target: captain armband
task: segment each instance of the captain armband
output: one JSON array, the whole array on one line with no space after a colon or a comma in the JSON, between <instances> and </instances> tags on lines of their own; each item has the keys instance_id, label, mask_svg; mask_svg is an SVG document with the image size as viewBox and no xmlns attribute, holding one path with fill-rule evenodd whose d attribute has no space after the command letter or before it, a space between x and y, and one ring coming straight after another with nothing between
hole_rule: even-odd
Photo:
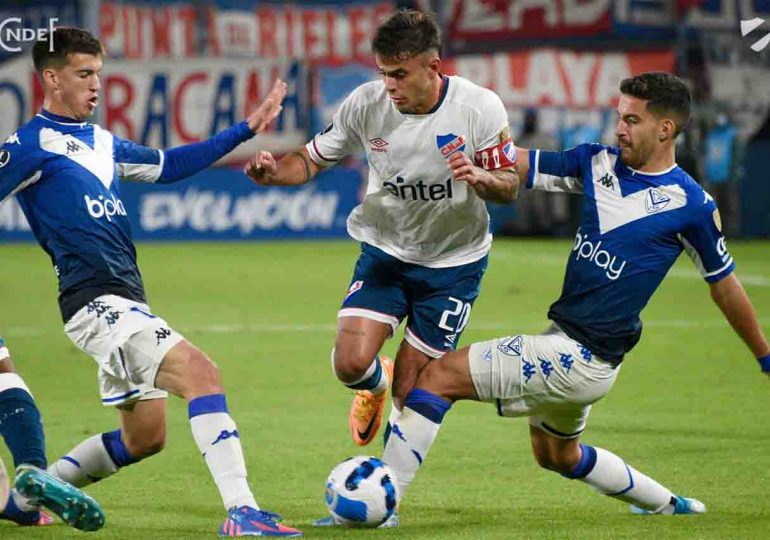
<instances>
[{"instance_id":1,"label":"captain armband","mask_svg":"<svg viewBox=\"0 0 770 540\"><path fill-rule=\"evenodd\" d=\"M476 165L488 171L513 168L516 162L516 149L511 139L507 139L492 147L475 152L475 161Z\"/></svg>"}]
</instances>

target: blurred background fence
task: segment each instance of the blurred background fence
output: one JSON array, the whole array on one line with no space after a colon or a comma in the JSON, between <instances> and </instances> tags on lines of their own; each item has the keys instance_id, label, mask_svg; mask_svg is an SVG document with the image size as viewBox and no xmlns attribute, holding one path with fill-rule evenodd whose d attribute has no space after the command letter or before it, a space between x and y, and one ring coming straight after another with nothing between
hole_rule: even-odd
<instances>
[{"instance_id":1,"label":"blurred background fence","mask_svg":"<svg viewBox=\"0 0 770 540\"><path fill-rule=\"evenodd\" d=\"M9 136L42 106L42 94L30 62L29 43L14 43L12 29L46 27L54 17L57 26L76 25L90 29L104 41L108 54L103 72L101 105L95 120L116 134L149 146L169 147L201 140L242 119L261 99L278 75L289 83L289 91L282 114L271 132L242 145L230 157L187 182L170 186L124 185L122 198L133 222L135 237L142 240L174 240L320 238L345 236L345 218L357 202L366 176L366 161L355 155L307 185L291 189L254 187L240 172L240 165L259 147L280 155L301 145L327 124L337 106L354 87L377 76L368 42L375 26L399 6L435 10L443 28L445 72L464 76L497 92L507 107L512 134L518 146L559 149L594 140L613 145L619 81L626 77L649 70L673 71L690 82L695 100L694 115L678 147L678 163L707 188L718 202L729 237L770 237L770 0L535 0L311 1L279 2L247 0L189 1L100 1L68 0L28 2L5 0L0 7L0 137ZM513 206L489 205L496 234L566 236L573 234L579 206L570 198L526 192ZM17 204L12 200L0 208L0 241L32 241L32 236Z\"/></svg>"}]
</instances>

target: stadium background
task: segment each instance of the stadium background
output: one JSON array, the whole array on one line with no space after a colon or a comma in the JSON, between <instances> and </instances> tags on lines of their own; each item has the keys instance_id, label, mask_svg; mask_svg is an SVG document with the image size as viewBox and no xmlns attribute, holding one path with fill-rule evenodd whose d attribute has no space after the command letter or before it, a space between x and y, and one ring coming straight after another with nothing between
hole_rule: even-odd
<instances>
[{"instance_id":1,"label":"stadium background","mask_svg":"<svg viewBox=\"0 0 770 540\"><path fill-rule=\"evenodd\" d=\"M273 132L239 149L233 160L174 186L122 185L123 201L133 220L141 268L152 307L221 366L229 403L241 432L253 486L262 505L283 514L311 538L406 537L411 539L544 538L767 538L770 516L767 510L767 382L712 302L693 264L683 256L644 312L645 331L639 346L628 356L615 389L592 412L585 441L612 450L677 491L703 499L710 512L694 519L640 520L619 503L539 469L530 455L526 421L500 421L490 406L468 403L456 405L402 508L401 531L313 531L306 522L324 513L323 480L341 458L361 452L346 436L349 395L329 373L328 355L334 336L334 314L346 289L358 247L345 236L344 219L358 197L366 165L354 157L305 186L289 189L257 188L244 178L237 167L257 145L279 153L297 147L325 125L338 103L356 85L375 76L369 53L370 30L397 5L390 2L75 2L3 2L0 6L0 19L23 16L27 27L45 26L49 17L94 29L109 47L98 121L117 133L151 145L172 146L199 139L240 119L279 74L290 83L285 111ZM770 273L767 237L770 233L770 183L766 172L770 133L767 121L770 46L759 53L750 48L770 30L770 20L743 38L739 21L770 17L767 1L545 0L511 1L451 0L426 2L439 13L444 31L446 69L495 88L507 106L515 139L520 145L560 148L591 139L611 142L618 80L647 69L671 69L689 79L696 95L696 115L678 153L679 161L720 198L730 248L766 333L770 333ZM0 326L45 418L50 458L60 456L85 436L115 428L114 412L99 405L92 362L63 336L56 301L56 280L45 254L35 245L14 200L0 206ZM576 218L571 199L539 198L527 192L515 206L490 206L497 234L483 288L462 341L466 344L510 333L542 331L548 306L558 294ZM93 538L208 538L223 517L216 492L191 441L184 402L170 399L168 445L162 454L88 489L106 508L109 524ZM0 54L0 138L10 134L42 103L28 54ZM20 529L0 521L0 538L80 538L59 524L46 530ZM387 343L386 352L393 355L399 339ZM8 451L0 443L0 456L9 464ZM364 450L379 455L379 443Z\"/></svg>"},{"instance_id":2,"label":"stadium background","mask_svg":"<svg viewBox=\"0 0 770 540\"><path fill-rule=\"evenodd\" d=\"M770 21L743 38L739 21L770 17L770 0L560 0L510 1L467 0L404 2L275 2L250 0L122 2L100 1L3 2L0 19L21 15L27 27L44 27L49 18L90 28L103 38L108 51L98 122L117 134L151 146L168 147L200 140L240 120L258 102L276 75L289 82L289 95L273 131L240 147L218 167L198 174L192 182L173 186L126 186L123 196L138 240L345 237L344 217L356 203L367 165L355 156L309 185L293 190L253 187L230 165L242 163L258 146L279 154L296 148L327 124L338 104L357 85L376 76L369 50L370 31L399 4L437 10L443 31L445 72L460 74L497 91L507 108L514 139L519 146L558 149L589 141L613 142L618 80L651 69L676 71L691 83L696 103L694 118L679 147L678 162L709 189L719 202L728 236L770 237L770 192L765 157L770 149L770 46L758 53L750 48L770 30ZM571 236L580 206L566 198L534 194L509 207L490 205L495 233ZM8 135L38 109L43 99L27 53L14 55L0 49L0 134ZM32 239L19 207L12 203L0 209L0 241Z\"/></svg>"}]
</instances>

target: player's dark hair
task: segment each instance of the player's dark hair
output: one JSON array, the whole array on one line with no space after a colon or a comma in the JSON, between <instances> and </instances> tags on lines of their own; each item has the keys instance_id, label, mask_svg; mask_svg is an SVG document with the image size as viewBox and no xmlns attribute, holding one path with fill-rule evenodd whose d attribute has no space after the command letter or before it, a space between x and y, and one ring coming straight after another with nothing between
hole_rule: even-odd
<instances>
[{"instance_id":1,"label":"player's dark hair","mask_svg":"<svg viewBox=\"0 0 770 540\"><path fill-rule=\"evenodd\" d=\"M383 58L392 59L406 59L425 52L433 50L440 53L441 45L440 29L432 13L403 9L398 11L378 27L372 39L372 51Z\"/></svg>"},{"instance_id":2,"label":"player's dark hair","mask_svg":"<svg viewBox=\"0 0 770 540\"><path fill-rule=\"evenodd\" d=\"M676 128L675 136L681 133L686 126L690 116L691 98L689 89L684 81L671 73L663 72L649 72L623 80L620 85L621 93L642 99L647 100L646 108L657 117L668 117L674 121Z\"/></svg>"},{"instance_id":3,"label":"player's dark hair","mask_svg":"<svg viewBox=\"0 0 770 540\"><path fill-rule=\"evenodd\" d=\"M45 39L36 42L32 50L34 67L39 74L45 69L50 67L61 68L66 65L70 54L77 53L87 54L96 56L104 53L104 48L100 40L86 30L74 27L58 27L53 30L50 39L47 32ZM54 40L51 48L49 39Z\"/></svg>"}]
</instances>

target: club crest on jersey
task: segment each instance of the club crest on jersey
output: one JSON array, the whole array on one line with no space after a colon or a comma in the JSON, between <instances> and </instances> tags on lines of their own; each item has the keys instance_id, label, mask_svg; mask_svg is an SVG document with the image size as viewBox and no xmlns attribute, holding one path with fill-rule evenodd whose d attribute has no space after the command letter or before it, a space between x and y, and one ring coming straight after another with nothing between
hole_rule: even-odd
<instances>
[{"instance_id":1,"label":"club crest on jersey","mask_svg":"<svg viewBox=\"0 0 770 540\"><path fill-rule=\"evenodd\" d=\"M445 135L437 135L437 145L443 157L448 158L454 153L458 151L463 152L466 146L466 142L463 136L450 133Z\"/></svg>"},{"instance_id":2,"label":"club crest on jersey","mask_svg":"<svg viewBox=\"0 0 770 540\"><path fill-rule=\"evenodd\" d=\"M659 211L666 207L671 200L671 198L663 193L655 189L649 189L648 195L645 199L645 205L647 212L651 214Z\"/></svg>"},{"instance_id":3,"label":"club crest on jersey","mask_svg":"<svg viewBox=\"0 0 770 540\"><path fill-rule=\"evenodd\" d=\"M507 338L498 344L498 350L503 353L509 356L521 356L523 340L522 336L516 336L511 338Z\"/></svg>"},{"instance_id":4,"label":"club crest on jersey","mask_svg":"<svg viewBox=\"0 0 770 540\"><path fill-rule=\"evenodd\" d=\"M344 300L346 300L355 293L362 288L363 284L363 280L357 280L351 284L348 290Z\"/></svg>"}]
</instances>

